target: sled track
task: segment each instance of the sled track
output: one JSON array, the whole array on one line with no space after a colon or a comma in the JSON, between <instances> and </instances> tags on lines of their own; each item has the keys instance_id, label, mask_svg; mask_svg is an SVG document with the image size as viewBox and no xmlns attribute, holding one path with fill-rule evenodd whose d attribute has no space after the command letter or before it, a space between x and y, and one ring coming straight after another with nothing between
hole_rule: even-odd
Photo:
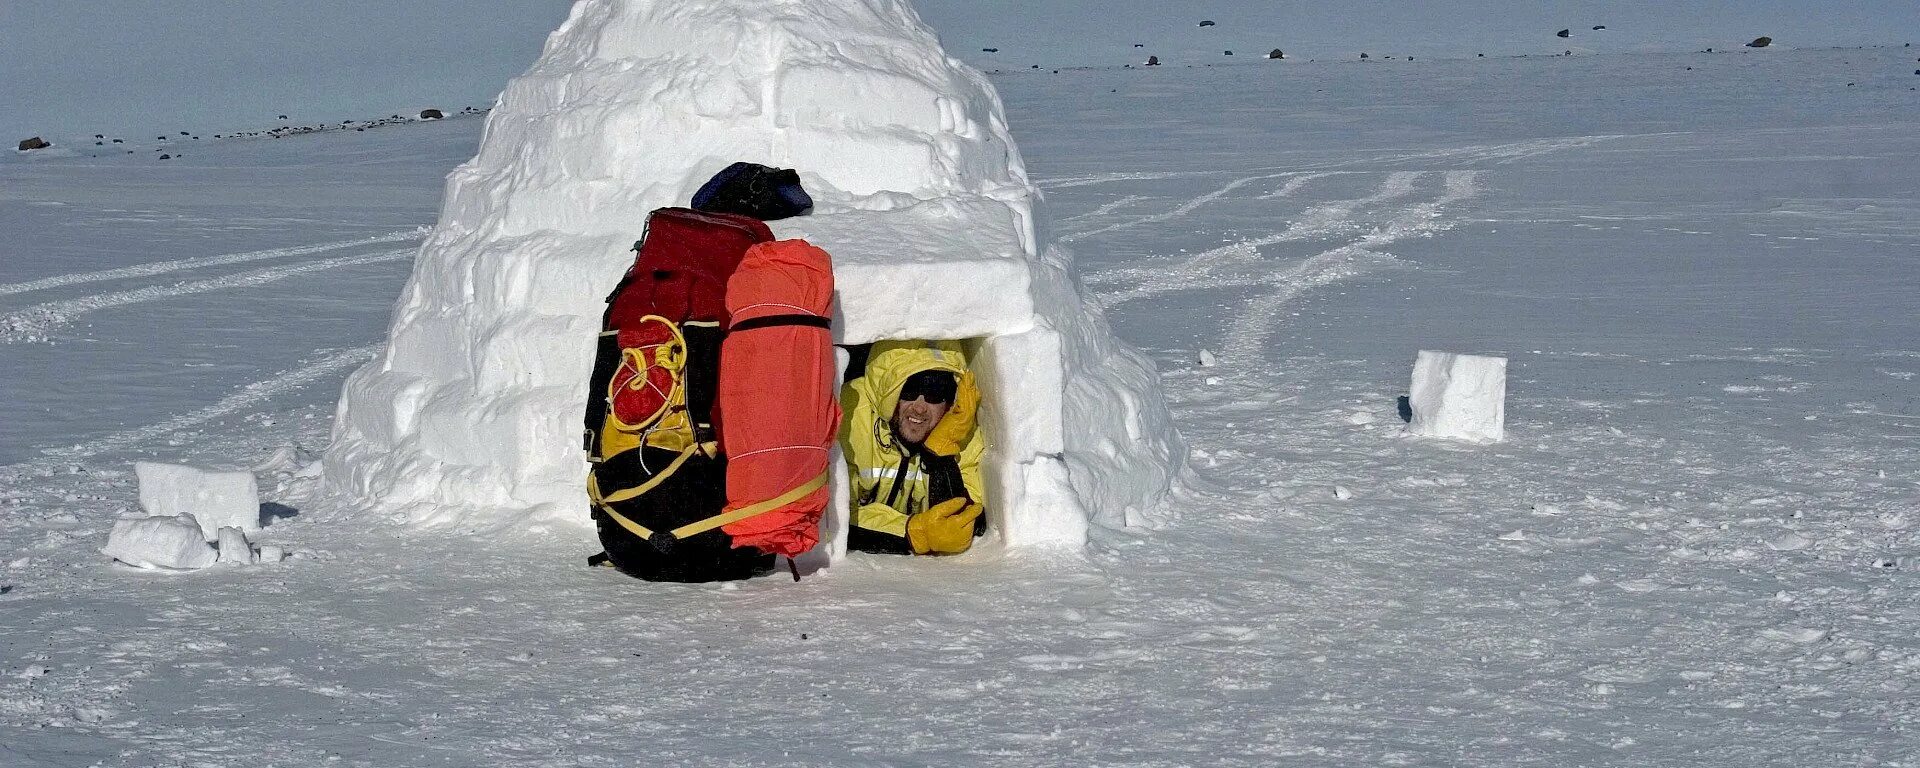
<instances>
[{"instance_id":1,"label":"sled track","mask_svg":"<svg viewBox=\"0 0 1920 768\"><path fill-rule=\"evenodd\" d=\"M265 380L245 385L210 406L142 427L114 434L83 444L45 451L47 456L60 459L84 458L132 447L225 417L250 410L276 397L343 373L373 359L385 344L373 344L324 354L296 367L280 372Z\"/></svg>"},{"instance_id":2,"label":"sled track","mask_svg":"<svg viewBox=\"0 0 1920 768\"><path fill-rule=\"evenodd\" d=\"M103 309L225 289L251 287L310 273L344 267L406 259L414 256L414 249L403 249L265 268L210 279L155 286L44 303L0 316L0 344L45 341L53 330L66 325L83 315Z\"/></svg>"},{"instance_id":3,"label":"sled track","mask_svg":"<svg viewBox=\"0 0 1920 768\"><path fill-rule=\"evenodd\" d=\"M243 263L319 253L358 246L421 240L428 230L424 227L375 236L343 241L151 263L93 272L69 274L14 284L0 284L0 296L36 291L71 285L150 276L206 267Z\"/></svg>"}]
</instances>

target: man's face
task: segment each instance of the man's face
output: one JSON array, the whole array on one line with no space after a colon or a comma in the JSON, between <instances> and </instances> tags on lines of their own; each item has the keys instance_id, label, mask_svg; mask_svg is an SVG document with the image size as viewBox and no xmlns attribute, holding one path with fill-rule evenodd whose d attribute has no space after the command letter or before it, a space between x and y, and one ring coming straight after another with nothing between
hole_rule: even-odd
<instances>
[{"instance_id":1,"label":"man's face","mask_svg":"<svg viewBox=\"0 0 1920 768\"><path fill-rule=\"evenodd\" d=\"M903 399L897 404L893 419L893 425L900 438L906 442L917 445L923 442L950 407L949 403L944 402L937 404L929 403L923 394L910 401Z\"/></svg>"}]
</instances>

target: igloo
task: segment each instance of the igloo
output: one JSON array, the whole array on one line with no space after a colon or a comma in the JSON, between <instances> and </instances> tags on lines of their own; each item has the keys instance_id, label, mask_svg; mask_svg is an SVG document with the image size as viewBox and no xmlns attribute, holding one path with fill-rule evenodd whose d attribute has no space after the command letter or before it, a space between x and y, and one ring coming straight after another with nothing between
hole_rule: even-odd
<instances>
[{"instance_id":1,"label":"igloo","mask_svg":"<svg viewBox=\"0 0 1920 768\"><path fill-rule=\"evenodd\" d=\"M1115 340L1097 307L1081 295L1067 250L1047 242L1039 195L1009 135L998 96L982 74L944 53L934 35L903 0L582 0L529 71L509 84L489 117L477 156L451 173L439 224L423 245L393 320L386 351L347 379L324 468L324 490L343 509L388 515L404 523L480 528L551 519L589 523L579 425L603 300L626 267L649 210L686 203L702 182L734 160L798 169L816 204L812 215L772 223L777 237L806 239L832 253L838 289L834 341L851 346L888 339L964 339L984 393L989 525L994 540L1008 546L1081 545L1091 523L1150 526L1164 518L1163 498L1185 463L1151 362ZM846 472L835 460L836 501L825 524L828 555L844 552Z\"/></svg>"}]
</instances>

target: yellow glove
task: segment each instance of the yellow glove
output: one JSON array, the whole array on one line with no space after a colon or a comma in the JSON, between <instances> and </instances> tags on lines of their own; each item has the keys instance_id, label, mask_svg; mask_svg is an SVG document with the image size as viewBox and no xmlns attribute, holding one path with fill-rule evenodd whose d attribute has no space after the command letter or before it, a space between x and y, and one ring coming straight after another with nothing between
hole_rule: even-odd
<instances>
[{"instance_id":1,"label":"yellow glove","mask_svg":"<svg viewBox=\"0 0 1920 768\"><path fill-rule=\"evenodd\" d=\"M983 507L963 497L957 497L941 503L928 510L909 517L907 521L907 537L911 548L917 555L945 555L965 552L973 541L976 521L983 512Z\"/></svg>"},{"instance_id":2,"label":"yellow glove","mask_svg":"<svg viewBox=\"0 0 1920 768\"><path fill-rule=\"evenodd\" d=\"M953 402L948 410L923 443L926 450L934 455L951 456L959 454L966 444L975 426L980 395L971 371L966 371L959 377Z\"/></svg>"}]
</instances>

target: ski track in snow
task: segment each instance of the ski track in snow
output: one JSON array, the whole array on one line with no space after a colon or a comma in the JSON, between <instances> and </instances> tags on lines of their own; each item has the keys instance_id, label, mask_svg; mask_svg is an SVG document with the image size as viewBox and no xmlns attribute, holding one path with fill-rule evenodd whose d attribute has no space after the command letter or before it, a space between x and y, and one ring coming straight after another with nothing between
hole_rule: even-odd
<instances>
[{"instance_id":1,"label":"ski track in snow","mask_svg":"<svg viewBox=\"0 0 1920 768\"><path fill-rule=\"evenodd\" d=\"M210 406L138 428L110 435L66 448L50 449L44 453L58 459L76 459L100 455L144 444L202 424L256 408L276 397L342 373L373 359L385 344L372 344L326 354L261 381L245 385Z\"/></svg>"},{"instance_id":2,"label":"ski track in snow","mask_svg":"<svg viewBox=\"0 0 1920 768\"><path fill-rule=\"evenodd\" d=\"M1277 190L1262 195L1257 199L1264 200L1277 199L1292 196L1307 184L1318 179L1333 175L1339 172L1309 172L1290 179Z\"/></svg>"},{"instance_id":3,"label":"ski track in snow","mask_svg":"<svg viewBox=\"0 0 1920 768\"><path fill-rule=\"evenodd\" d=\"M414 248L360 255L333 258L283 266L269 267L210 279L155 286L44 303L0 316L0 344L45 341L51 332L88 313L110 308L213 291L256 286L324 270L413 258Z\"/></svg>"},{"instance_id":4,"label":"ski track in snow","mask_svg":"<svg viewBox=\"0 0 1920 768\"><path fill-rule=\"evenodd\" d=\"M1259 175L1235 179L1218 189L1185 202L1170 211L1134 218L1091 230L1062 235L1058 240L1063 243L1073 242L1092 236L1164 221L1184 216L1201 207L1228 195L1243 186L1257 181L1301 175L1297 170L1279 173Z\"/></svg>"},{"instance_id":5,"label":"ski track in snow","mask_svg":"<svg viewBox=\"0 0 1920 768\"><path fill-rule=\"evenodd\" d=\"M1284 230L1192 254L1176 265L1164 265L1164 259L1150 259L1141 267L1119 267L1084 276L1090 286L1140 280L1135 288L1098 296L1102 305L1109 307L1194 286L1204 286L1214 270L1227 265L1243 265L1259 258L1261 247L1336 234L1364 226L1354 220L1355 212L1413 194L1413 186L1421 177L1421 171L1393 171L1370 196L1311 207Z\"/></svg>"},{"instance_id":6,"label":"ski track in snow","mask_svg":"<svg viewBox=\"0 0 1920 768\"><path fill-rule=\"evenodd\" d=\"M1119 199L1105 203L1090 211L1061 218L1055 221L1056 226L1065 225L1088 220L1102 218L1126 207L1152 198L1142 195L1127 195Z\"/></svg>"},{"instance_id":7,"label":"ski track in snow","mask_svg":"<svg viewBox=\"0 0 1920 768\"><path fill-rule=\"evenodd\" d=\"M1410 163L1454 160L1466 163L1486 163L1507 164L1536 158L1555 153L1588 148L1601 143L1627 138L1630 136L1608 134L1580 136L1555 137L1505 143L1468 145L1423 151L1386 154L1366 159L1367 163ZM1665 134L1648 134L1644 136L1656 136Z\"/></svg>"},{"instance_id":8,"label":"ski track in snow","mask_svg":"<svg viewBox=\"0 0 1920 768\"><path fill-rule=\"evenodd\" d=\"M1176 291L1216 286L1214 271L1226 266L1251 264L1260 258L1259 248L1274 244L1320 238L1356 229L1364 225L1353 220L1355 212L1411 195L1423 171L1397 171L1389 174L1378 189L1366 196L1312 207L1283 231L1234 243L1193 254L1177 264L1164 265L1161 260L1148 260L1144 265L1112 269L1087 275L1084 279L1089 285L1098 286L1129 281L1138 281L1132 289L1101 294L1098 299L1108 309L1134 300Z\"/></svg>"},{"instance_id":9,"label":"ski track in snow","mask_svg":"<svg viewBox=\"0 0 1920 768\"><path fill-rule=\"evenodd\" d=\"M1175 172L1129 172L1107 173L1073 177L1064 177L1035 181L1036 186L1042 189L1064 189L1129 181L1155 180L1220 174L1216 171L1177 171Z\"/></svg>"},{"instance_id":10,"label":"ski track in snow","mask_svg":"<svg viewBox=\"0 0 1920 768\"><path fill-rule=\"evenodd\" d=\"M1439 214L1445 207L1473 197L1477 194L1476 180L1481 171L1448 171L1445 176L1445 190L1439 198L1404 211L1387 224L1354 242L1314 255L1287 271L1257 281L1277 286L1277 291L1254 300L1240 312L1230 327L1224 343L1224 352L1231 359L1249 362L1256 361L1278 318L1280 308L1306 290L1339 281L1367 271L1370 264L1392 263L1398 260L1372 250L1406 238L1427 236L1452 225Z\"/></svg>"},{"instance_id":11,"label":"ski track in snow","mask_svg":"<svg viewBox=\"0 0 1920 768\"><path fill-rule=\"evenodd\" d=\"M427 232L425 227L369 237L342 241L195 258L171 260L100 271L63 275L19 283L0 285L0 296L29 292L85 283L143 277L201 268L312 254L359 246L421 240Z\"/></svg>"}]
</instances>

